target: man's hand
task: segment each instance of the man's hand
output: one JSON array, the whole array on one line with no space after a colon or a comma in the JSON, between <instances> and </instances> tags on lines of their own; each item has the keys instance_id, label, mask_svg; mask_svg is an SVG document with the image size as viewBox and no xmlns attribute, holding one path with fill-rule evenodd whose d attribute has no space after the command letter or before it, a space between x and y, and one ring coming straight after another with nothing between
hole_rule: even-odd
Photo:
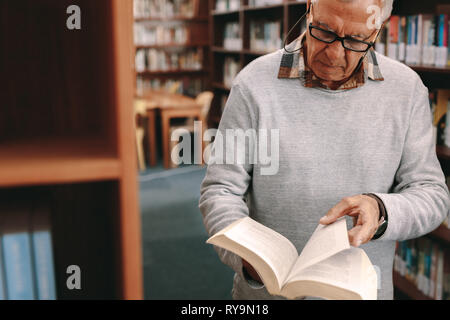
<instances>
[{"instance_id":1,"label":"man's hand","mask_svg":"<svg viewBox=\"0 0 450 320\"><path fill-rule=\"evenodd\" d=\"M245 268L248 274L255 280L261 283L263 283L261 279L256 271L246 260L242 259L242 263L244 268Z\"/></svg>"},{"instance_id":2,"label":"man's hand","mask_svg":"<svg viewBox=\"0 0 450 320\"><path fill-rule=\"evenodd\" d=\"M379 225L380 214L378 204L376 200L366 195L357 195L355 196L343 198L340 202L330 209L326 215L320 219L319 223L326 225L333 223L339 218L346 215L353 217L353 227L348 233L350 244L357 247L371 240L375 234Z\"/></svg>"}]
</instances>

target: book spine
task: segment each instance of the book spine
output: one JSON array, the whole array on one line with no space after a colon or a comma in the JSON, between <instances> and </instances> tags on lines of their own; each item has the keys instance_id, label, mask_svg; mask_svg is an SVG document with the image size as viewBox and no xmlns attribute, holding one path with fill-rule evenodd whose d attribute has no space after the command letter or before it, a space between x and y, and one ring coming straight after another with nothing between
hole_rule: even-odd
<instances>
[{"instance_id":1,"label":"book spine","mask_svg":"<svg viewBox=\"0 0 450 320\"><path fill-rule=\"evenodd\" d=\"M424 287L423 291L425 295L429 295L430 290L431 274L432 253L431 250L432 243L429 239L425 238L424 237L425 243L425 255L424 253L425 261L425 268L424 283Z\"/></svg>"},{"instance_id":2,"label":"book spine","mask_svg":"<svg viewBox=\"0 0 450 320\"><path fill-rule=\"evenodd\" d=\"M7 291L8 299L13 300L31 300L35 298L34 293L32 269L31 249L30 242L31 244L30 234L27 232L16 232L18 233L4 234L3 239L3 248L5 260L5 266L7 285Z\"/></svg>"},{"instance_id":3,"label":"book spine","mask_svg":"<svg viewBox=\"0 0 450 320\"><path fill-rule=\"evenodd\" d=\"M43 231L35 231L32 236L35 262L35 276L37 284L37 298L40 300L56 300L56 291L53 260L52 245L50 230L45 230Z\"/></svg>"},{"instance_id":4,"label":"book spine","mask_svg":"<svg viewBox=\"0 0 450 320\"><path fill-rule=\"evenodd\" d=\"M2 237L0 234L0 300L5 300L7 299L6 290L6 286L4 268L4 263L2 245Z\"/></svg>"},{"instance_id":5,"label":"book spine","mask_svg":"<svg viewBox=\"0 0 450 320\"><path fill-rule=\"evenodd\" d=\"M444 270L444 252L442 248L440 248L438 255L437 271L436 290L436 300L442 300L443 294L443 290Z\"/></svg>"},{"instance_id":6,"label":"book spine","mask_svg":"<svg viewBox=\"0 0 450 320\"><path fill-rule=\"evenodd\" d=\"M444 256L444 277L443 296L443 300L450 300L450 252L449 248L446 248Z\"/></svg>"},{"instance_id":7,"label":"book spine","mask_svg":"<svg viewBox=\"0 0 450 320\"><path fill-rule=\"evenodd\" d=\"M436 289L437 269L438 253L439 249L437 244L433 243L432 247L432 251L431 274L430 285L429 292L428 296L429 296L434 299L436 296Z\"/></svg>"}]
</instances>

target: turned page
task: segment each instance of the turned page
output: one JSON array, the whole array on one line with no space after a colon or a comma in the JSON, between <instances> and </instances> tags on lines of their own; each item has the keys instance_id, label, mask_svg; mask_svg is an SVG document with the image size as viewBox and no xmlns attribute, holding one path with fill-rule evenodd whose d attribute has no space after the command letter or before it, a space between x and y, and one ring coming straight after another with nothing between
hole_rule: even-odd
<instances>
[{"instance_id":1,"label":"turned page","mask_svg":"<svg viewBox=\"0 0 450 320\"><path fill-rule=\"evenodd\" d=\"M243 247L254 253L262 259L273 271L277 279L279 289L287 277L291 269L298 257L298 253L294 245L285 237L273 230L259 223L248 217L246 217L234 223L219 233ZM217 244L213 237L207 243Z\"/></svg>"},{"instance_id":2,"label":"turned page","mask_svg":"<svg viewBox=\"0 0 450 320\"><path fill-rule=\"evenodd\" d=\"M295 285L296 281L315 281L332 285L355 292L359 293L363 299L376 299L377 295L377 276L375 270L365 252L359 248L350 247L349 249L341 251L334 255L320 262L300 270L296 270L289 275L288 283L283 290L292 290L291 286Z\"/></svg>"},{"instance_id":3,"label":"turned page","mask_svg":"<svg viewBox=\"0 0 450 320\"><path fill-rule=\"evenodd\" d=\"M329 225L323 225L319 224L306 244L295 264L292 271L296 271L307 267L317 263L343 250L350 248L348 237L346 222L345 217L339 219L335 222Z\"/></svg>"}]
</instances>

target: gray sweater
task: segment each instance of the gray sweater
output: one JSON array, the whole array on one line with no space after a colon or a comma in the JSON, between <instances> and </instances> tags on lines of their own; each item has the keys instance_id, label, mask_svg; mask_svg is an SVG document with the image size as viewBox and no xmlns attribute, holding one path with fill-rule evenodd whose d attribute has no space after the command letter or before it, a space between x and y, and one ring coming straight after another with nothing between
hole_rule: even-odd
<instances>
[{"instance_id":1,"label":"gray sweater","mask_svg":"<svg viewBox=\"0 0 450 320\"><path fill-rule=\"evenodd\" d=\"M382 237L361 246L381 272L381 287L378 291L378 299L393 299L392 272L396 241L420 237L438 227L449 212L450 200L443 173L436 156L428 95L428 91L417 74L405 65L378 54L377 58L385 81L367 81L362 87L345 91L333 91L324 89L303 87L298 79L277 79L283 49L251 61L235 78L218 130L224 133L226 129L279 129L279 172L274 175L261 175L261 164L209 164L202 186L199 205L208 234L212 235L239 218L248 216L277 231L289 239L300 253L322 216L344 197L365 193L374 193L384 202L389 218L388 228ZM243 277L241 259L232 253L215 247L221 260L236 271L232 293L234 299L273 299L264 288L254 289ZM348 228L352 227L351 220L347 218Z\"/></svg>"}]
</instances>

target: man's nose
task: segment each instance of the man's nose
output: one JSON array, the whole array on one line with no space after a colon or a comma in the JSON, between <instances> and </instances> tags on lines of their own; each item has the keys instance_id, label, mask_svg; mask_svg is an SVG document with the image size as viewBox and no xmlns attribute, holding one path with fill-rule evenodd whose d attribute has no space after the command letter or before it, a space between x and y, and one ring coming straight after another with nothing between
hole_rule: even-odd
<instances>
[{"instance_id":1,"label":"man's nose","mask_svg":"<svg viewBox=\"0 0 450 320\"><path fill-rule=\"evenodd\" d=\"M325 51L327 56L331 63L335 64L339 64L344 60L345 56L345 49L340 41L336 41L332 43L327 45L327 47Z\"/></svg>"}]
</instances>

